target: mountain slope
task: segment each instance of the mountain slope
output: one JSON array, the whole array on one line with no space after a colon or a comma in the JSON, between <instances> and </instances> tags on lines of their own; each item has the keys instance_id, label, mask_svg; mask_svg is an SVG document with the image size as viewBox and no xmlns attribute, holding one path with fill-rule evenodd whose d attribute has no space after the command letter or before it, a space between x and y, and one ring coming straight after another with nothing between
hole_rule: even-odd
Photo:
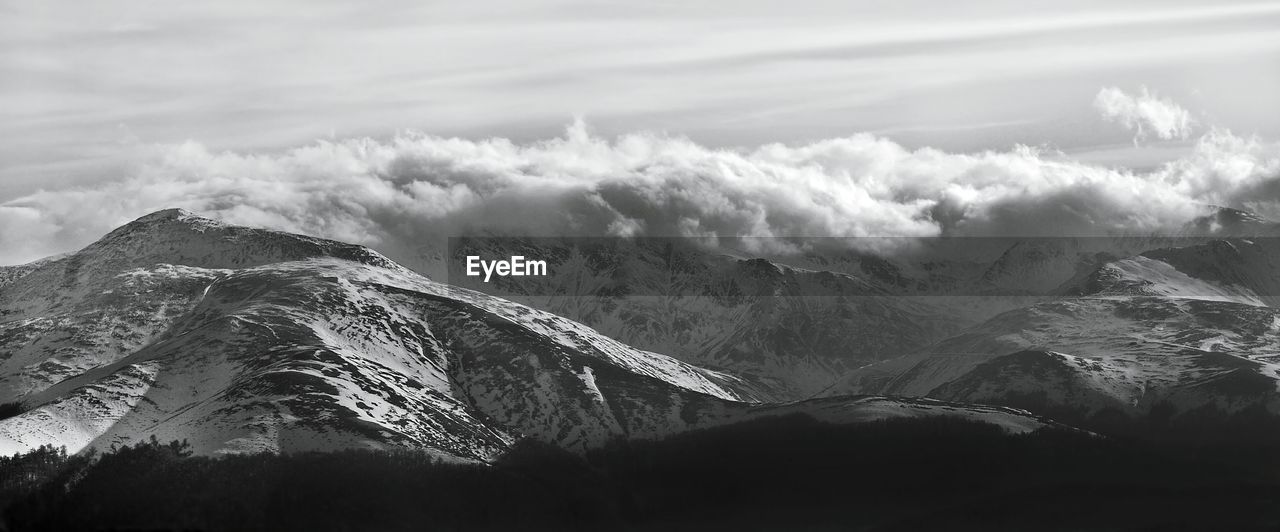
<instances>
[{"instance_id":1,"label":"mountain slope","mask_svg":"<svg viewBox=\"0 0 1280 532\"><path fill-rule=\"evenodd\" d=\"M1143 255L1106 264L1083 286L1096 293L1057 299L1005 312L968 331L939 342L917 354L862 368L831 391L835 393L877 393L1040 408L1041 412L1069 410L1088 415L1107 409L1142 416L1158 405L1172 406L1177 413L1205 409L1229 413L1257 407L1280 415L1280 309L1266 306L1250 288L1193 276L1169 264ZM1175 252L1200 254L1194 249Z\"/></svg>"},{"instance_id":2,"label":"mountain slope","mask_svg":"<svg viewBox=\"0 0 1280 532\"><path fill-rule=\"evenodd\" d=\"M1156 282L1164 268L1140 253L1158 253L1162 246L1204 244L1213 238L1193 234L1199 225L1192 225L1187 236L1101 237L1013 237L920 239L868 238L849 243L841 239L748 240L760 249L792 244L809 251L762 258L718 244L710 247L690 238L613 239L472 237L451 246L452 266L462 265L464 256L499 257L522 255L548 261L551 275L544 278L495 279L491 282L465 276L458 267L448 273L449 283L501 296L578 321L627 344L665 353L698 366L718 369L744 377L776 400L798 400L822 393L865 366L917 352L1003 312L1057 299L1063 294L1099 294L1105 288L1088 285L1112 274L1150 288L1146 293L1126 289L1126 294L1171 295L1191 291L1248 295L1245 288L1212 289L1202 283ZM1225 212L1196 222L1218 232L1249 229L1239 215ZM880 257L874 249L899 249L899 254Z\"/></svg>"},{"instance_id":3,"label":"mountain slope","mask_svg":"<svg viewBox=\"0 0 1280 532\"><path fill-rule=\"evenodd\" d=\"M690 363L738 375L754 384L769 399L788 401L804 399L829 386L836 378L870 361L906 353L961 330L966 321L954 313L893 293L894 287L864 274L815 270L703 247L686 239L473 239L453 249L454 265L464 264L464 256L501 257L520 254L548 261L550 275L542 278L496 278L489 282L464 276L458 268L448 274L449 283L490 293L584 323L606 335L636 347L661 352Z\"/></svg>"},{"instance_id":4,"label":"mountain slope","mask_svg":"<svg viewBox=\"0 0 1280 532\"><path fill-rule=\"evenodd\" d=\"M0 432L16 446L53 441L79 446L123 442L146 432L167 438L190 437L200 452L341 447L368 444L431 445L451 454L486 456L512 439L477 418L517 419L523 431L572 446L576 439L592 441L633 428L635 397L620 397L609 406L596 388L615 386L615 381L646 381L664 398L678 401L682 394L738 400L731 378L617 344L563 319L476 294L450 293L364 248L292 235L227 226L176 210L143 217L74 255L31 272L0 292L4 316L1 400L21 402L32 410L3 422ZM503 364L488 364L484 357L520 349ZM611 376L591 384L591 364ZM618 390L646 387L618 382ZM527 398L546 399L542 404L528 404ZM659 408L656 398L641 407Z\"/></svg>"},{"instance_id":5,"label":"mountain slope","mask_svg":"<svg viewBox=\"0 0 1280 532\"><path fill-rule=\"evenodd\" d=\"M295 235L227 225L172 209L145 216L72 255L40 265L0 288L0 402L20 404L22 413L0 421L0 454L51 443L77 449L127 443L154 435L162 439L186 439L201 453L412 447L463 459L484 460L525 435L578 451L615 438L655 437L702 426L726 423L779 411L806 411L835 422L921 415L958 415L994 421L1013 430L1031 430L1045 423L1016 411L880 398L843 398L783 406L755 404L760 390L739 378L627 346L578 323L502 299L428 280L363 247Z\"/></svg>"}]
</instances>

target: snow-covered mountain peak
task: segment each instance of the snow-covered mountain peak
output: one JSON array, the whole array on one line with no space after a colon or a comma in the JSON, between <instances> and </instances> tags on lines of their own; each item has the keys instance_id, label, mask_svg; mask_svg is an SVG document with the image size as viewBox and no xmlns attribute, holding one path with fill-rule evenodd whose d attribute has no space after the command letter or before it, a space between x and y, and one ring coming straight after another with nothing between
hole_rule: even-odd
<instances>
[{"instance_id":1,"label":"snow-covered mountain peak","mask_svg":"<svg viewBox=\"0 0 1280 532\"><path fill-rule=\"evenodd\" d=\"M181 220L198 219L210 221L215 220L203 217L191 211L181 208L167 208L143 216L136 219L135 222L140 223L147 223L160 221Z\"/></svg>"},{"instance_id":2,"label":"snow-covered mountain peak","mask_svg":"<svg viewBox=\"0 0 1280 532\"><path fill-rule=\"evenodd\" d=\"M333 257L376 266L399 268L395 263L373 250L362 246L290 233L232 225L177 208L158 211L141 217L109 233L77 254L104 260L126 259L130 263L145 265L159 261L205 268L226 268L249 267L272 263L322 257Z\"/></svg>"},{"instance_id":3,"label":"snow-covered mountain peak","mask_svg":"<svg viewBox=\"0 0 1280 532\"><path fill-rule=\"evenodd\" d=\"M98 241L108 242L123 238L130 234L163 231L194 230L201 231L213 228L224 228L229 226L221 221L179 208L170 208L157 211L140 217L113 230Z\"/></svg>"},{"instance_id":4,"label":"snow-covered mountain peak","mask_svg":"<svg viewBox=\"0 0 1280 532\"><path fill-rule=\"evenodd\" d=\"M375 251L362 246L283 232L230 225L180 209L167 209L147 215L114 230L88 246L59 260L46 262L34 268L29 268L6 283L0 293L0 317L38 316L51 311L64 312L90 295L108 293L117 283L116 277L126 272L152 269L162 265L201 269L212 272L319 258L333 258L403 272L408 270Z\"/></svg>"}]
</instances>

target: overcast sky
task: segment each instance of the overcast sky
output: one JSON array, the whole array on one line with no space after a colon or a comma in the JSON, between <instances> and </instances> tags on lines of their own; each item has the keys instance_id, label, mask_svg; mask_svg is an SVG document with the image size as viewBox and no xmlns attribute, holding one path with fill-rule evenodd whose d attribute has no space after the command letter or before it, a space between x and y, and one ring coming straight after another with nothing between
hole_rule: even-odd
<instances>
[{"instance_id":1,"label":"overcast sky","mask_svg":"<svg viewBox=\"0 0 1280 532\"><path fill-rule=\"evenodd\" d=\"M774 142L800 146L867 132L909 150L928 147L951 153L1010 152L1019 144L1046 149L1047 157L1142 172L1193 153L1199 138L1216 126L1241 137L1280 138L1280 2L846 1L697 1L561 2L221 1L216 2L0 0L0 212L0 219L51 219L32 194L100 187L152 171L157 146L197 145L211 154L284 154L322 139L370 137L389 144L403 130L476 141L498 136L520 144L557 137L579 116L603 139L647 130L689 139L701 148L736 148L743 153ZM102 227L90 224L58 237L59 247L80 244ZM14 260L58 248L31 245ZM57 231L73 230L61 219Z\"/></svg>"},{"instance_id":2,"label":"overcast sky","mask_svg":"<svg viewBox=\"0 0 1280 532\"><path fill-rule=\"evenodd\" d=\"M440 135L526 139L551 135L579 115L604 135L647 129L683 134L708 145L749 145L812 140L866 131L880 132L903 143L961 150L1008 147L1016 142L1075 150L1128 140L1123 131L1099 129L1088 105L1102 86L1134 91L1145 85L1234 131L1276 136L1280 120L1280 2L918 2L693 1L563 2L217 1L1 1L0 7L0 160L4 166L0 200L76 177L111 172L100 165L130 143L201 142L213 149L273 149L331 136L388 135L407 128Z\"/></svg>"}]
</instances>

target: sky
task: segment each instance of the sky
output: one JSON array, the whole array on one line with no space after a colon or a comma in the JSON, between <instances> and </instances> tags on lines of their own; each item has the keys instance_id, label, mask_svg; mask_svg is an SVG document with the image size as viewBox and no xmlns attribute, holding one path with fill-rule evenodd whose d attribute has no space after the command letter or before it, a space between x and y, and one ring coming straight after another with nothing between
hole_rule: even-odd
<instances>
[{"instance_id":1,"label":"sky","mask_svg":"<svg viewBox=\"0 0 1280 532\"><path fill-rule=\"evenodd\" d=\"M0 0L0 265L76 248L143 210L181 204L245 221L386 245L387 241L419 237L402 227L441 220L422 211L462 212L465 201L491 202L494 190L525 190L511 183L550 181L583 194L548 201L547 208L604 201L616 231L956 232L955 217L993 228L992 211L973 210L976 199L941 220L949 185L991 194L992 178L982 169L1023 161L1035 175L996 170L1003 188L1034 189L1048 172L1074 176L1056 181L1057 193L1096 174L1093 183L1161 186L1180 201L1242 203L1271 177L1274 140L1280 138L1280 2L77 2ZM657 198L656 183L685 182L653 168L667 164L676 175L718 175L763 223L711 219L711 205L676 209L674 198ZM305 205L267 205L258 190L287 189L305 195L330 187L384 199L356 206L326 198ZM950 182L885 169L884 161L947 160ZM888 209L869 216L842 208L790 211L851 193ZM761 204L764 189L795 178L808 198L785 206ZM1161 224L1188 212L1130 213L1128 224ZM504 175L436 173L442 161ZM445 196L412 187L458 191L451 211L434 202ZM88 213L75 212L59 202L95 200ZM475 210L447 226L480 222ZM1090 223L1112 223L1117 216L1090 214ZM562 220L545 223L549 232L572 228ZM648 182L619 197L615 186ZM1205 182L1231 182L1229 189L1200 188ZM455 157L497 157L471 164ZM819 166L821 177L797 177Z\"/></svg>"}]
</instances>

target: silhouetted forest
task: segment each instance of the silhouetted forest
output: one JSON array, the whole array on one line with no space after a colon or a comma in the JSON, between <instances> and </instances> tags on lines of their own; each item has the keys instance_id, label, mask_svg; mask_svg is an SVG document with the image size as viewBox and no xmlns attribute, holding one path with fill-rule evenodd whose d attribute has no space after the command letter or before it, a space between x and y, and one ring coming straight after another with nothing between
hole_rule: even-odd
<instances>
[{"instance_id":1,"label":"silhouetted forest","mask_svg":"<svg viewBox=\"0 0 1280 532\"><path fill-rule=\"evenodd\" d=\"M531 530L1185 530L1280 530L1280 454L1275 444L1209 441L1166 443L1130 438L1102 438L1084 433L1054 429L1021 436L1006 435L994 426L943 418L900 420L848 426L829 425L801 416L786 416L696 432L656 442L620 442L581 457L541 444L525 441L491 464L444 463L420 452L359 452L209 457L191 456L184 443L151 441L105 453L71 456L50 447L0 461L5 525L12 530Z\"/></svg>"}]
</instances>

